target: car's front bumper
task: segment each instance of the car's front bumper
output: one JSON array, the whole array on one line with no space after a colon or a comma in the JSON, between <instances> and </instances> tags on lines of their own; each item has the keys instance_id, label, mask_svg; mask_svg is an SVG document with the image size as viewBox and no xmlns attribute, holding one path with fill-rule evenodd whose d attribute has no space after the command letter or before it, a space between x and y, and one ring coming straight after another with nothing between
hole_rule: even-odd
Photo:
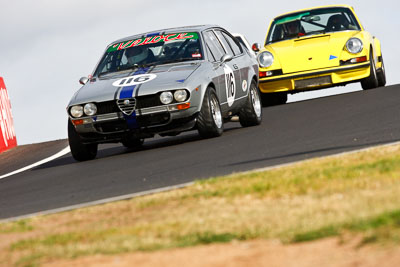
<instances>
[{"instance_id":1,"label":"car's front bumper","mask_svg":"<svg viewBox=\"0 0 400 267\"><path fill-rule=\"evenodd\" d=\"M166 105L161 107L148 108L135 111L132 115L128 116L120 112L116 112L76 119L70 119L75 126L77 132L81 138L83 143L96 143L119 142L127 138L133 137L142 138L151 137L157 134L173 134L192 129L195 125L198 113L196 106L183 110L170 111Z\"/></svg>"},{"instance_id":2,"label":"car's front bumper","mask_svg":"<svg viewBox=\"0 0 400 267\"><path fill-rule=\"evenodd\" d=\"M293 92L305 90L311 90L320 88L324 88L357 81L369 76L370 74L370 62L363 62L365 63L356 64L318 70L303 72L292 73L265 78L260 78L259 87L261 92L265 93L282 92Z\"/></svg>"}]
</instances>

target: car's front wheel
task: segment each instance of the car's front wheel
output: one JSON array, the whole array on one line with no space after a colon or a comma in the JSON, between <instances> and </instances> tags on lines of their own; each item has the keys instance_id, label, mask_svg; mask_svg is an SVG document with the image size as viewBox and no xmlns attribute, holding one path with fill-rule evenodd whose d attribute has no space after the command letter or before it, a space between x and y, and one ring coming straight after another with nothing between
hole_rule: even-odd
<instances>
[{"instance_id":1,"label":"car's front wheel","mask_svg":"<svg viewBox=\"0 0 400 267\"><path fill-rule=\"evenodd\" d=\"M376 68L375 63L373 56L372 49L370 52L370 75L367 77L361 80L361 83L362 87L364 90L371 89L378 87L378 81Z\"/></svg>"},{"instance_id":2,"label":"car's front wheel","mask_svg":"<svg viewBox=\"0 0 400 267\"><path fill-rule=\"evenodd\" d=\"M98 148L98 144L83 144L74 126L70 120L68 120L68 139L71 152L72 155L75 160L80 161L92 160L96 157Z\"/></svg>"},{"instance_id":3,"label":"car's front wheel","mask_svg":"<svg viewBox=\"0 0 400 267\"><path fill-rule=\"evenodd\" d=\"M246 103L242 109L239 114L239 120L240 124L244 127L259 125L261 123L262 117L262 107L259 90L258 89L254 81L250 84L250 88Z\"/></svg>"},{"instance_id":4,"label":"car's front wheel","mask_svg":"<svg viewBox=\"0 0 400 267\"><path fill-rule=\"evenodd\" d=\"M213 87L208 87L205 93L202 104L200 112L197 119L197 128L199 133L201 137L206 138L215 137L220 136L223 132L223 120L219 101L215 91Z\"/></svg>"},{"instance_id":5,"label":"car's front wheel","mask_svg":"<svg viewBox=\"0 0 400 267\"><path fill-rule=\"evenodd\" d=\"M382 59L381 60L382 64L381 68L377 70L377 76L378 82L378 86L385 86L386 82L386 76L384 64L383 59L383 58L381 55Z\"/></svg>"}]
</instances>

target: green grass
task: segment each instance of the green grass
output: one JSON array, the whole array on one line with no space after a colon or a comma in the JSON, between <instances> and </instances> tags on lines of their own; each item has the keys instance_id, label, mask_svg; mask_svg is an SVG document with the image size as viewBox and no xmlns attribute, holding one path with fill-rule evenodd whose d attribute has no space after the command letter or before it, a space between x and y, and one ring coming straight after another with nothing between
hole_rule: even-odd
<instances>
[{"instance_id":1,"label":"green grass","mask_svg":"<svg viewBox=\"0 0 400 267\"><path fill-rule=\"evenodd\" d=\"M327 226L320 229L297 234L294 237L291 241L294 242L301 242L310 241L323 238L332 236L336 236L345 231L362 232L368 232L368 236L364 237L364 243L371 243L376 242L383 239L393 239L391 240L397 243L399 240L397 235L389 236L382 233L384 229L388 230L392 229L397 232L400 231L400 209L395 211L387 212L383 213L378 216L369 219L361 220L356 222L333 226Z\"/></svg>"},{"instance_id":2,"label":"green grass","mask_svg":"<svg viewBox=\"0 0 400 267\"><path fill-rule=\"evenodd\" d=\"M26 232L31 231L33 230L33 226L30 224L30 220L28 219L23 219L15 222L7 223L0 223L0 234L11 233Z\"/></svg>"}]
</instances>

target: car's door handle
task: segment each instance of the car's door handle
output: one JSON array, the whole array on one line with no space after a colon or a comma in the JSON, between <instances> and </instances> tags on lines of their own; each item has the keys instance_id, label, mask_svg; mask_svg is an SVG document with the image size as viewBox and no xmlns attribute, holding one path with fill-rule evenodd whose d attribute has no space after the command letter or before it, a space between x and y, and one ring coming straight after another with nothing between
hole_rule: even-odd
<instances>
[{"instance_id":1,"label":"car's door handle","mask_svg":"<svg viewBox=\"0 0 400 267\"><path fill-rule=\"evenodd\" d=\"M234 69L238 69L238 66L235 64L233 64Z\"/></svg>"}]
</instances>

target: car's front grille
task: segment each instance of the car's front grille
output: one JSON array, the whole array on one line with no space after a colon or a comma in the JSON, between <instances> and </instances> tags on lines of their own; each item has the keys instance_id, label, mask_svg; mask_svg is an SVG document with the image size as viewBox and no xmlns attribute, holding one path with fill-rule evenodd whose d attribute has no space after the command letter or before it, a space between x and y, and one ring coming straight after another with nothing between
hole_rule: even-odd
<instances>
[{"instance_id":1,"label":"car's front grille","mask_svg":"<svg viewBox=\"0 0 400 267\"><path fill-rule=\"evenodd\" d=\"M134 98L131 98L127 99L121 99L117 100L117 104L119 108L123 113L127 115L131 115L132 114L136 107L136 99Z\"/></svg>"},{"instance_id":2,"label":"car's front grille","mask_svg":"<svg viewBox=\"0 0 400 267\"><path fill-rule=\"evenodd\" d=\"M111 100L113 101L109 101L96 103L97 109L97 113L98 115L112 113L119 112L119 110L115 101L116 100Z\"/></svg>"},{"instance_id":3,"label":"car's front grille","mask_svg":"<svg viewBox=\"0 0 400 267\"><path fill-rule=\"evenodd\" d=\"M158 95L148 95L146 96L139 96L135 99L137 99L137 103L136 105L138 109L157 106L163 105L161 103Z\"/></svg>"},{"instance_id":4,"label":"car's front grille","mask_svg":"<svg viewBox=\"0 0 400 267\"><path fill-rule=\"evenodd\" d=\"M128 115L132 114L135 109L140 109L152 107L163 106L159 99L159 95L149 95L145 96L140 96L136 98L133 98L114 100L96 103L97 107L97 113L98 115L111 113L122 112ZM129 103L125 104L124 102L129 99Z\"/></svg>"}]
</instances>

